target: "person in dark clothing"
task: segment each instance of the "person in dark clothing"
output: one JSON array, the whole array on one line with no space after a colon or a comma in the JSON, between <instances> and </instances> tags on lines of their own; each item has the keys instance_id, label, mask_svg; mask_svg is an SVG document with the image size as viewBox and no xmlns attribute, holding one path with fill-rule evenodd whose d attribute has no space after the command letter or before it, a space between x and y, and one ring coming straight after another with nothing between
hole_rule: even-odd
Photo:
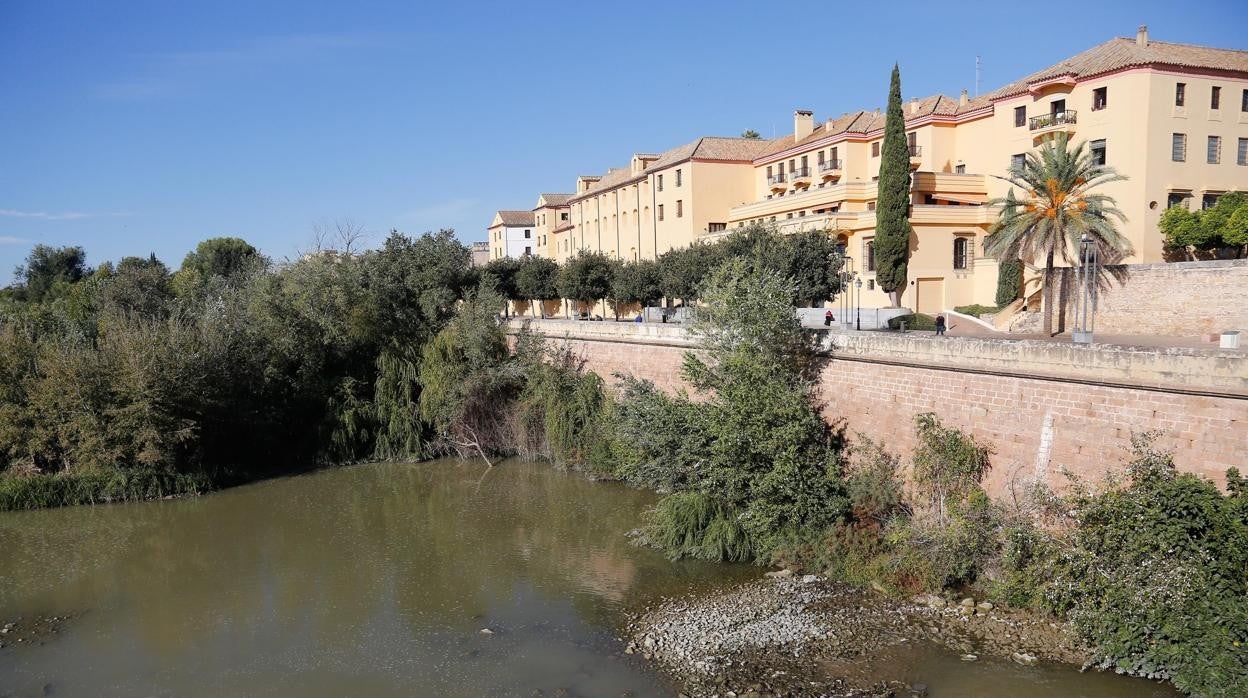
<instances>
[{"instance_id":1,"label":"person in dark clothing","mask_svg":"<svg viewBox=\"0 0 1248 698\"><path fill-rule=\"evenodd\" d=\"M833 322L834 318L832 311L830 309L826 311L824 318L824 323L825 327L830 327L831 323Z\"/></svg>"},{"instance_id":2,"label":"person in dark clothing","mask_svg":"<svg viewBox=\"0 0 1248 698\"><path fill-rule=\"evenodd\" d=\"M937 316L935 320L935 332L937 336L944 336L946 328L946 320L943 314Z\"/></svg>"}]
</instances>

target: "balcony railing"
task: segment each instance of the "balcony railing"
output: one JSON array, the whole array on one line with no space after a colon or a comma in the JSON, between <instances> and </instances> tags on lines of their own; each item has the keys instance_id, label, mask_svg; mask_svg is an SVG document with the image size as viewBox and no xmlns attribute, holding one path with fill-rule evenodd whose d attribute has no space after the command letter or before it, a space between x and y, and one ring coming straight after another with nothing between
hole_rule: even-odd
<instances>
[{"instance_id":1,"label":"balcony railing","mask_svg":"<svg viewBox=\"0 0 1248 698\"><path fill-rule=\"evenodd\" d=\"M1077 115L1075 110L1067 110L1034 117L1029 119L1029 130L1033 131L1069 124L1075 124L1077 121Z\"/></svg>"},{"instance_id":2,"label":"balcony railing","mask_svg":"<svg viewBox=\"0 0 1248 698\"><path fill-rule=\"evenodd\" d=\"M819 170L821 173L825 172L843 170L841 159L831 159L818 164Z\"/></svg>"},{"instance_id":3,"label":"balcony railing","mask_svg":"<svg viewBox=\"0 0 1248 698\"><path fill-rule=\"evenodd\" d=\"M786 181L786 175L783 173L779 173L768 177L768 185L783 185Z\"/></svg>"},{"instance_id":4,"label":"balcony railing","mask_svg":"<svg viewBox=\"0 0 1248 698\"><path fill-rule=\"evenodd\" d=\"M912 158L916 158L921 156L921 145L908 145L909 156Z\"/></svg>"},{"instance_id":5,"label":"balcony railing","mask_svg":"<svg viewBox=\"0 0 1248 698\"><path fill-rule=\"evenodd\" d=\"M792 170L789 174L790 178L793 180L804 178L809 178L811 175L809 167L802 167Z\"/></svg>"}]
</instances>

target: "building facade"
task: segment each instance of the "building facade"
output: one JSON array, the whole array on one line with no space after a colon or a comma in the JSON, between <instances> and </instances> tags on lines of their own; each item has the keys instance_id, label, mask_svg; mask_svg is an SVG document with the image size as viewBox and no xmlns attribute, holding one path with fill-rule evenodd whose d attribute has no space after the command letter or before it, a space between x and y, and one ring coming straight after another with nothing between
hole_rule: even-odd
<instances>
[{"instance_id":1,"label":"building facade","mask_svg":"<svg viewBox=\"0 0 1248 698\"><path fill-rule=\"evenodd\" d=\"M535 235L534 215L532 211L501 210L496 212L493 220L487 229L491 260L509 257L515 259L534 254L538 251L537 241Z\"/></svg>"},{"instance_id":2,"label":"building facade","mask_svg":"<svg viewBox=\"0 0 1248 698\"><path fill-rule=\"evenodd\" d=\"M997 262L983 254L983 241L998 211L986 203L1007 193L1006 173L1028 152L1060 132L1089 149L1097 159L1127 177L1099 190L1114 198L1128 219L1119 227L1133 248L1121 263L1154 263L1166 259L1158 220L1168 206L1208 207L1224 192L1248 190L1248 52L1154 41L1143 26L1134 38L1116 38L981 96L910 98L903 105L912 171L910 284L902 303L928 314L968 303L994 304ZM889 298L875 284L873 247L876 189L885 118L878 110L849 112L817 122L812 111L797 110L792 134L775 140L706 137L661 154L636 154L628 166L577 179L576 192L566 199L568 219L549 231L544 252L561 262L580 250L595 250L624 260L652 258L670 249L713 239L752 223L772 224L780 231L825 230L839 238L863 282L862 306L886 306Z\"/></svg>"}]
</instances>

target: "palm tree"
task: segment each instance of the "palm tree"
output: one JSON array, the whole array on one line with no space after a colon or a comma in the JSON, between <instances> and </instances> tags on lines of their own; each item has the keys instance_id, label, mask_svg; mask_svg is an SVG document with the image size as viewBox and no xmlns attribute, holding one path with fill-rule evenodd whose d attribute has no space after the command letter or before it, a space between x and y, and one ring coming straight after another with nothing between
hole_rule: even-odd
<instances>
[{"instance_id":1,"label":"palm tree","mask_svg":"<svg viewBox=\"0 0 1248 698\"><path fill-rule=\"evenodd\" d=\"M1126 220L1113 198L1093 191L1104 184L1127 179L1112 168L1095 162L1093 154L1081 143L1071 150L1066 134L1060 133L1027 155L1023 163L1011 167L1004 179L1013 186L1006 197L992 200L988 204L1001 207L1000 215L990 228L984 243L986 253L999 259L1046 260L1043 280L1044 332L1047 337L1053 335L1053 272L1057 255L1070 265L1085 233L1098 247L1101 259L1119 257L1132 252L1130 242L1117 231L1116 224ZM1025 193L1022 198L1015 198L1013 187Z\"/></svg>"}]
</instances>

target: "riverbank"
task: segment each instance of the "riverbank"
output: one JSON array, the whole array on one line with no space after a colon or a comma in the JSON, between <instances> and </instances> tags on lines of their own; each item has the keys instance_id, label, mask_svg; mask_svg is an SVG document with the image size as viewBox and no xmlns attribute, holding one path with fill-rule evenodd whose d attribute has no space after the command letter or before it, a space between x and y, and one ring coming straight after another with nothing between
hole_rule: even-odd
<instances>
[{"instance_id":1,"label":"riverbank","mask_svg":"<svg viewBox=\"0 0 1248 698\"><path fill-rule=\"evenodd\" d=\"M842 696L851 697L925 695L926 684L901 682L892 657L908 646L930 643L958 654L966 663L995 658L1029 666L1044 662L1080 666L1090 661L1090 651L1080 643L1069 625L1023 612L996 608L992 604L928 596L905 602L812 575L796 576L783 572L715 594L671 599L637 614L629 624L629 652L639 653L672 677L689 696Z\"/></svg>"}]
</instances>

